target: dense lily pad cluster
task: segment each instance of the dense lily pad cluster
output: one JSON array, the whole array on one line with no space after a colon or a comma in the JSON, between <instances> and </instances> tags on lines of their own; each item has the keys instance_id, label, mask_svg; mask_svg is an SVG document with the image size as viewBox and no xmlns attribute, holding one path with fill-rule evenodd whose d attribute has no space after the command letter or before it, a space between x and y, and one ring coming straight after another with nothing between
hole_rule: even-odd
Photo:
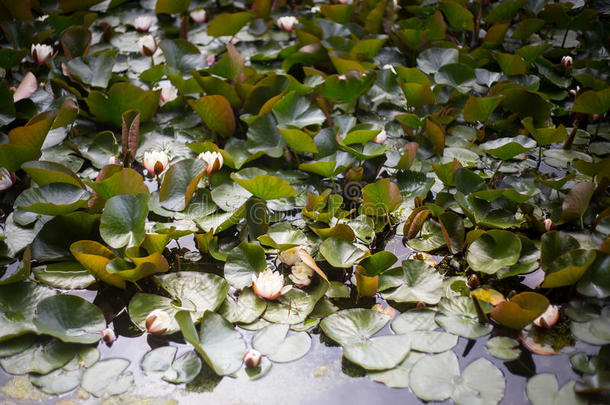
<instances>
[{"instance_id":1,"label":"dense lily pad cluster","mask_svg":"<svg viewBox=\"0 0 610 405\"><path fill-rule=\"evenodd\" d=\"M96 345L145 333L188 343L191 351L178 354L175 345L162 345L141 358L141 371L174 384L189 383L203 372L257 379L269 372L273 363L297 361L311 350L313 334L329 345L339 344L345 360L386 386L408 388L423 401L498 404L508 387L503 372L491 358L517 362L527 353L548 354L571 353L571 367L583 377L560 387L551 373L529 378L525 392L532 403L583 403L610 390L610 206L609 63L610 11L603 1L552 2L548 1L387 0L317 1L61 0L0 2L0 201L2 229L0 240L0 366L9 374L27 374L30 381L46 393L59 394L79 387L97 397L125 393L134 383L127 359L101 357ZM493 334L485 343L489 356L461 366L453 350L460 338L477 339ZM397 255L385 245L399 239L411 255ZM82 298L84 289L99 291L94 303Z\"/></svg>"}]
</instances>

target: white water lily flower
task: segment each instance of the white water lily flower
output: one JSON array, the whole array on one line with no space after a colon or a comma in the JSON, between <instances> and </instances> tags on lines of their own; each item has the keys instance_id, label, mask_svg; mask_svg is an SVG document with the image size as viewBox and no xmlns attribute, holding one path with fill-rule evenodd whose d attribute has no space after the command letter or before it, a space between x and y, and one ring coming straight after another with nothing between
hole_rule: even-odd
<instances>
[{"instance_id":1,"label":"white water lily flower","mask_svg":"<svg viewBox=\"0 0 610 405\"><path fill-rule=\"evenodd\" d=\"M298 287L302 287L310 285L314 274L314 270L303 262L300 262L291 267L291 273L289 277L294 284Z\"/></svg>"},{"instance_id":2,"label":"white water lily flower","mask_svg":"<svg viewBox=\"0 0 610 405\"><path fill-rule=\"evenodd\" d=\"M156 52L157 48L157 44L153 36L151 35L145 35L138 40L138 45L141 53L145 56L151 56Z\"/></svg>"},{"instance_id":3,"label":"white water lily flower","mask_svg":"<svg viewBox=\"0 0 610 405\"><path fill-rule=\"evenodd\" d=\"M373 142L380 144L383 144L387 139L387 135L385 130L382 130L380 133L373 138Z\"/></svg>"},{"instance_id":4,"label":"white water lily flower","mask_svg":"<svg viewBox=\"0 0 610 405\"><path fill-rule=\"evenodd\" d=\"M53 49L51 46L44 44L32 44L31 49L31 54L35 62L40 65L44 64L47 60L53 56Z\"/></svg>"},{"instance_id":5,"label":"white water lily flower","mask_svg":"<svg viewBox=\"0 0 610 405\"><path fill-rule=\"evenodd\" d=\"M0 167L0 191L4 191L8 189L13 185L15 181L15 177L13 173L12 175L7 169L2 167L1 169Z\"/></svg>"},{"instance_id":6,"label":"white water lily flower","mask_svg":"<svg viewBox=\"0 0 610 405\"><path fill-rule=\"evenodd\" d=\"M256 368L260 364L262 357L261 353L258 351L254 349L249 349L245 354L243 358L245 364L247 368Z\"/></svg>"},{"instance_id":7,"label":"white water lily flower","mask_svg":"<svg viewBox=\"0 0 610 405\"><path fill-rule=\"evenodd\" d=\"M154 21L152 17L150 16L139 16L134 19L134 20L133 24L135 29L140 32L148 32Z\"/></svg>"},{"instance_id":8,"label":"white water lily flower","mask_svg":"<svg viewBox=\"0 0 610 405\"><path fill-rule=\"evenodd\" d=\"M284 277L277 271L272 271L270 268L258 274L258 276L252 275L253 290L259 297L271 300L275 300L276 299L290 290L293 286L284 286Z\"/></svg>"},{"instance_id":9,"label":"white water lily flower","mask_svg":"<svg viewBox=\"0 0 610 405\"><path fill-rule=\"evenodd\" d=\"M195 22L200 24L206 21L207 15L207 13L205 9L197 9L190 12L190 16Z\"/></svg>"},{"instance_id":10,"label":"white water lily flower","mask_svg":"<svg viewBox=\"0 0 610 405\"><path fill-rule=\"evenodd\" d=\"M280 252L278 256L279 260L283 263L289 266L292 266L302 261L298 253L299 249L301 249L301 247L294 247Z\"/></svg>"},{"instance_id":11,"label":"white water lily flower","mask_svg":"<svg viewBox=\"0 0 610 405\"><path fill-rule=\"evenodd\" d=\"M292 16L284 16L279 18L278 18L276 22L278 26L282 31L287 32L292 32L294 28L294 26L298 23L298 19L296 17Z\"/></svg>"},{"instance_id":12,"label":"white water lily flower","mask_svg":"<svg viewBox=\"0 0 610 405\"><path fill-rule=\"evenodd\" d=\"M149 313L145 320L145 325L148 332L152 334L161 334L165 332L169 328L171 321L169 314L165 311L160 309L155 309Z\"/></svg>"},{"instance_id":13,"label":"white water lily flower","mask_svg":"<svg viewBox=\"0 0 610 405\"><path fill-rule=\"evenodd\" d=\"M161 92L159 101L159 105L162 106L166 103L170 102L178 98L178 89L172 85L161 86Z\"/></svg>"},{"instance_id":14,"label":"white water lily flower","mask_svg":"<svg viewBox=\"0 0 610 405\"><path fill-rule=\"evenodd\" d=\"M144 153L143 164L147 171L151 174L159 175L166 169L169 163L169 157L167 153L163 151L154 150L152 151Z\"/></svg>"},{"instance_id":15,"label":"white water lily flower","mask_svg":"<svg viewBox=\"0 0 610 405\"><path fill-rule=\"evenodd\" d=\"M573 63L573 59L572 57L568 55L569 56L563 56L561 60L561 65L564 70L565 70L571 67Z\"/></svg>"},{"instance_id":16,"label":"white water lily flower","mask_svg":"<svg viewBox=\"0 0 610 405\"><path fill-rule=\"evenodd\" d=\"M218 152L213 152L207 151L199 154L198 158L206 162L208 166L207 167L206 172L208 175L213 173L221 169L223 165L223 159L222 155Z\"/></svg>"},{"instance_id":17,"label":"white water lily flower","mask_svg":"<svg viewBox=\"0 0 610 405\"><path fill-rule=\"evenodd\" d=\"M559 307L555 305L549 305L543 314L537 318L532 322L537 326L543 328L549 328L553 326L557 322L559 318Z\"/></svg>"}]
</instances>

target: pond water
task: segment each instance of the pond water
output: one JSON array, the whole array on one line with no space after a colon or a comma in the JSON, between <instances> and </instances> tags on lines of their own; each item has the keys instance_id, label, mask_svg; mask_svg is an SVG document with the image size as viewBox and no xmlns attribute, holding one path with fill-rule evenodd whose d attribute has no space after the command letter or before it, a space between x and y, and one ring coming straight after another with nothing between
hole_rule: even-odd
<instances>
[{"instance_id":1,"label":"pond water","mask_svg":"<svg viewBox=\"0 0 610 405\"><path fill-rule=\"evenodd\" d=\"M342 357L342 348L328 338L317 327L310 332L312 343L310 351L301 359L288 363L274 363L268 373L259 379L251 381L241 370L236 377L218 377L205 366L198 378L188 384L174 385L161 380L157 377L144 375L140 367L142 357L151 350L163 346L170 345L178 348L177 357L193 349L178 336L169 338L145 334L137 336L121 336L111 345L100 342L97 347L101 355L100 359L123 358L131 361L127 371L133 373L136 382L127 394L114 398L118 403L156 398L160 401L173 400L186 404L212 403L262 405L340 403L356 405L385 404L415 404L424 402L417 398L409 388L390 388L369 378L365 370ZM595 356L600 348L579 341L572 347L566 348L564 353L550 356L533 354L524 349L518 360L504 361L490 356L484 344L491 338L502 335L516 338L517 332L498 327L491 335L476 339L459 338L457 345L452 349L458 357L461 370L480 357L486 357L501 370L506 380L505 396L499 404L514 405L528 403L525 388L528 378L541 373L550 373L556 376L560 387L572 380L579 380L580 376L570 366L569 354L579 352ZM16 400L0 390L0 403L33 403L54 404L61 399L73 399L79 402L96 403L102 401L76 390L57 396L44 396L35 401ZM400 260L406 259L413 251L404 245L401 237L393 237L386 246L386 250L393 252ZM71 290L71 294L78 295L91 302L98 300L98 304L112 302L106 291L103 296L94 290ZM535 271L523 278L522 282L531 289L539 284L543 276ZM0 368L0 386L9 386L12 377ZM183 249L194 249L192 238L184 237L178 241ZM239 329L249 343L256 332ZM118 332L129 327L122 323L112 325ZM346 307L358 306L358 302L345 300ZM376 297L376 303L386 307L388 302ZM388 325L379 333L383 335L391 333ZM369 308L372 304L371 300L367 300L360 305ZM117 318L129 323L125 312ZM442 404L453 403L449 399Z\"/></svg>"}]
</instances>

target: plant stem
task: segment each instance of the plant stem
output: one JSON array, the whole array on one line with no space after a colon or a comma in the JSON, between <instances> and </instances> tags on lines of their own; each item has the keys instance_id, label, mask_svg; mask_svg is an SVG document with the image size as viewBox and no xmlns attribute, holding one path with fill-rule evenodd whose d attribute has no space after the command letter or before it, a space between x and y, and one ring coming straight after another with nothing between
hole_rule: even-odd
<instances>
[{"instance_id":1,"label":"plant stem","mask_svg":"<svg viewBox=\"0 0 610 405\"><path fill-rule=\"evenodd\" d=\"M504 162L502 159L499 164L497 166L493 174L490 178L489 184L492 185L493 183L493 181L496 176L497 175L500 168L503 164Z\"/></svg>"}]
</instances>

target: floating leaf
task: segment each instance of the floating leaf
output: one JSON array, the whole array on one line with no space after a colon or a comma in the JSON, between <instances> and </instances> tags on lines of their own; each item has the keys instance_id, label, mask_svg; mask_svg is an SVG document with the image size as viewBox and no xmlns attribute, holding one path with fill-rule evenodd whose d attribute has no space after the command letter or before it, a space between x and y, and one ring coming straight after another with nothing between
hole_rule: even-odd
<instances>
[{"instance_id":1,"label":"floating leaf","mask_svg":"<svg viewBox=\"0 0 610 405\"><path fill-rule=\"evenodd\" d=\"M521 329L532 322L546 310L549 304L548 298L540 294L532 292L523 292L514 296L508 301L501 302L491 311L491 316L496 322L514 329Z\"/></svg>"},{"instance_id":2,"label":"floating leaf","mask_svg":"<svg viewBox=\"0 0 610 405\"><path fill-rule=\"evenodd\" d=\"M489 274L493 274L503 267L513 265L519 260L521 249L521 242L519 238L511 232L499 230L492 230L483 234L470 245L468 249L466 258L469 264L474 270Z\"/></svg>"}]
</instances>

